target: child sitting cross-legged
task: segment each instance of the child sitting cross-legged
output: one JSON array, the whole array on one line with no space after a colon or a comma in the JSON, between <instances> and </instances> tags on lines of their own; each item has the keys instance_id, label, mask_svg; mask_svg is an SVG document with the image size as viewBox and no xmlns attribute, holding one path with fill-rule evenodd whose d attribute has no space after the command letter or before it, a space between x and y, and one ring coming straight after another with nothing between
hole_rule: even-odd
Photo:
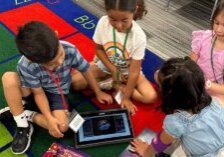
<instances>
[{"instance_id":1,"label":"child sitting cross-legged","mask_svg":"<svg viewBox=\"0 0 224 157\"><path fill-rule=\"evenodd\" d=\"M75 73L70 72L73 67L82 74L94 91L100 103L112 103L112 97L109 95L101 91L92 73L89 68L89 64L80 54L77 48L73 45L67 42L58 40L57 33L44 23L36 21L32 21L19 28L19 30L15 40L19 51L22 55L18 63L17 68L18 73L12 72L6 72L2 77L3 89L6 100L12 114L17 125L17 129L12 144L12 152L15 154L23 154L29 147L33 130L32 124L27 122L27 120L32 121L42 127L48 129L49 134L57 138L60 138L64 136L64 132L68 129L68 103L67 99L71 83L74 87L78 82L75 82ZM30 111L24 111L22 101L23 98L27 102L35 102L41 113L37 113ZM32 106L36 104L28 104Z\"/></svg>"}]
</instances>

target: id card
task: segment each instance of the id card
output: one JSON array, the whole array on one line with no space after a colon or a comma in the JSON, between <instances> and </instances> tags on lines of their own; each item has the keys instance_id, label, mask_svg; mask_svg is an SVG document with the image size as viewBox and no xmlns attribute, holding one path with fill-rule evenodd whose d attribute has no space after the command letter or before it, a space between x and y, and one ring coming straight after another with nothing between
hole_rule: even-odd
<instances>
[{"instance_id":1,"label":"id card","mask_svg":"<svg viewBox=\"0 0 224 157\"><path fill-rule=\"evenodd\" d=\"M117 91L115 95L114 94L114 98L119 105L121 104L121 102L123 95L121 91Z\"/></svg>"},{"instance_id":2,"label":"id card","mask_svg":"<svg viewBox=\"0 0 224 157\"><path fill-rule=\"evenodd\" d=\"M139 139L143 141L144 142L148 142L146 143L151 144L153 138L156 137L156 134L152 131L146 128L147 129L145 129L136 137ZM132 147L130 143L127 148L129 151L134 152L133 145Z\"/></svg>"},{"instance_id":3,"label":"id card","mask_svg":"<svg viewBox=\"0 0 224 157\"><path fill-rule=\"evenodd\" d=\"M77 133L77 132L84 122L85 121L78 112L74 109L71 114L69 122L69 128L73 130L73 131Z\"/></svg>"}]
</instances>

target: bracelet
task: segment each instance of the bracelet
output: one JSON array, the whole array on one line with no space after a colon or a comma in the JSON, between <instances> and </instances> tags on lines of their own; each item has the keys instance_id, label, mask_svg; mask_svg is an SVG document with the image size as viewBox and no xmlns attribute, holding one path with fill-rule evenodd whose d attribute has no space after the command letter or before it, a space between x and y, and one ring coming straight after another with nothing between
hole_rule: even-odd
<instances>
[{"instance_id":1,"label":"bracelet","mask_svg":"<svg viewBox=\"0 0 224 157\"><path fill-rule=\"evenodd\" d=\"M163 152L166 148L170 146L172 144L164 144L161 140L160 138L161 132L158 134L157 135L157 136L153 138L151 144L155 151L159 152L157 153Z\"/></svg>"},{"instance_id":2,"label":"bracelet","mask_svg":"<svg viewBox=\"0 0 224 157\"><path fill-rule=\"evenodd\" d=\"M212 82L209 80L207 80L205 84L205 88L207 89L211 88Z\"/></svg>"}]
</instances>

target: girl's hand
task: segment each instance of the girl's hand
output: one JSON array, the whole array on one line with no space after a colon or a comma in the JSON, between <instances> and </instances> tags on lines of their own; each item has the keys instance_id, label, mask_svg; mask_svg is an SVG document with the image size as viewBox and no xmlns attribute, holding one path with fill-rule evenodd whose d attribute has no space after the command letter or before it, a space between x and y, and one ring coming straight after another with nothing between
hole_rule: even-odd
<instances>
[{"instance_id":1,"label":"girl's hand","mask_svg":"<svg viewBox=\"0 0 224 157\"><path fill-rule=\"evenodd\" d=\"M49 134L53 136L53 137L60 138L61 138L65 135L60 131L59 127L62 126L63 128L63 124L60 123L60 121L52 116L49 120L49 117L47 120L47 124L49 132Z\"/></svg>"},{"instance_id":2,"label":"girl's hand","mask_svg":"<svg viewBox=\"0 0 224 157\"><path fill-rule=\"evenodd\" d=\"M144 157L148 157L152 156L150 154L150 148L148 143L144 142L143 141L139 139L135 139L135 140L131 142L131 144L133 147L134 152L136 152L139 156Z\"/></svg>"},{"instance_id":3,"label":"girl's hand","mask_svg":"<svg viewBox=\"0 0 224 157\"><path fill-rule=\"evenodd\" d=\"M108 104L112 104L113 102L112 96L100 90L101 91L96 92L96 97L99 102L105 104L105 103Z\"/></svg>"},{"instance_id":4,"label":"girl's hand","mask_svg":"<svg viewBox=\"0 0 224 157\"><path fill-rule=\"evenodd\" d=\"M137 110L137 108L132 102L129 98L122 98L121 102L120 106L121 104L121 108L126 108L131 114L135 114L135 113Z\"/></svg>"}]
</instances>

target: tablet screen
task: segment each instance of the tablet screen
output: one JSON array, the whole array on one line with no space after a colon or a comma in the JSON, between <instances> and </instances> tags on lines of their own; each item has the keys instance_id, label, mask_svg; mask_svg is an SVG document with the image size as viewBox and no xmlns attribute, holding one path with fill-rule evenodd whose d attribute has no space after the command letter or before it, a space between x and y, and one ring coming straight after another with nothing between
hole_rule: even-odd
<instances>
[{"instance_id":1,"label":"tablet screen","mask_svg":"<svg viewBox=\"0 0 224 157\"><path fill-rule=\"evenodd\" d=\"M85 120L84 124L82 126L79 130L75 137L76 145L77 148L92 146L109 143L128 141L133 138L133 133L127 110L121 109L116 109L114 110L103 110L91 112L81 113L81 115Z\"/></svg>"}]
</instances>

